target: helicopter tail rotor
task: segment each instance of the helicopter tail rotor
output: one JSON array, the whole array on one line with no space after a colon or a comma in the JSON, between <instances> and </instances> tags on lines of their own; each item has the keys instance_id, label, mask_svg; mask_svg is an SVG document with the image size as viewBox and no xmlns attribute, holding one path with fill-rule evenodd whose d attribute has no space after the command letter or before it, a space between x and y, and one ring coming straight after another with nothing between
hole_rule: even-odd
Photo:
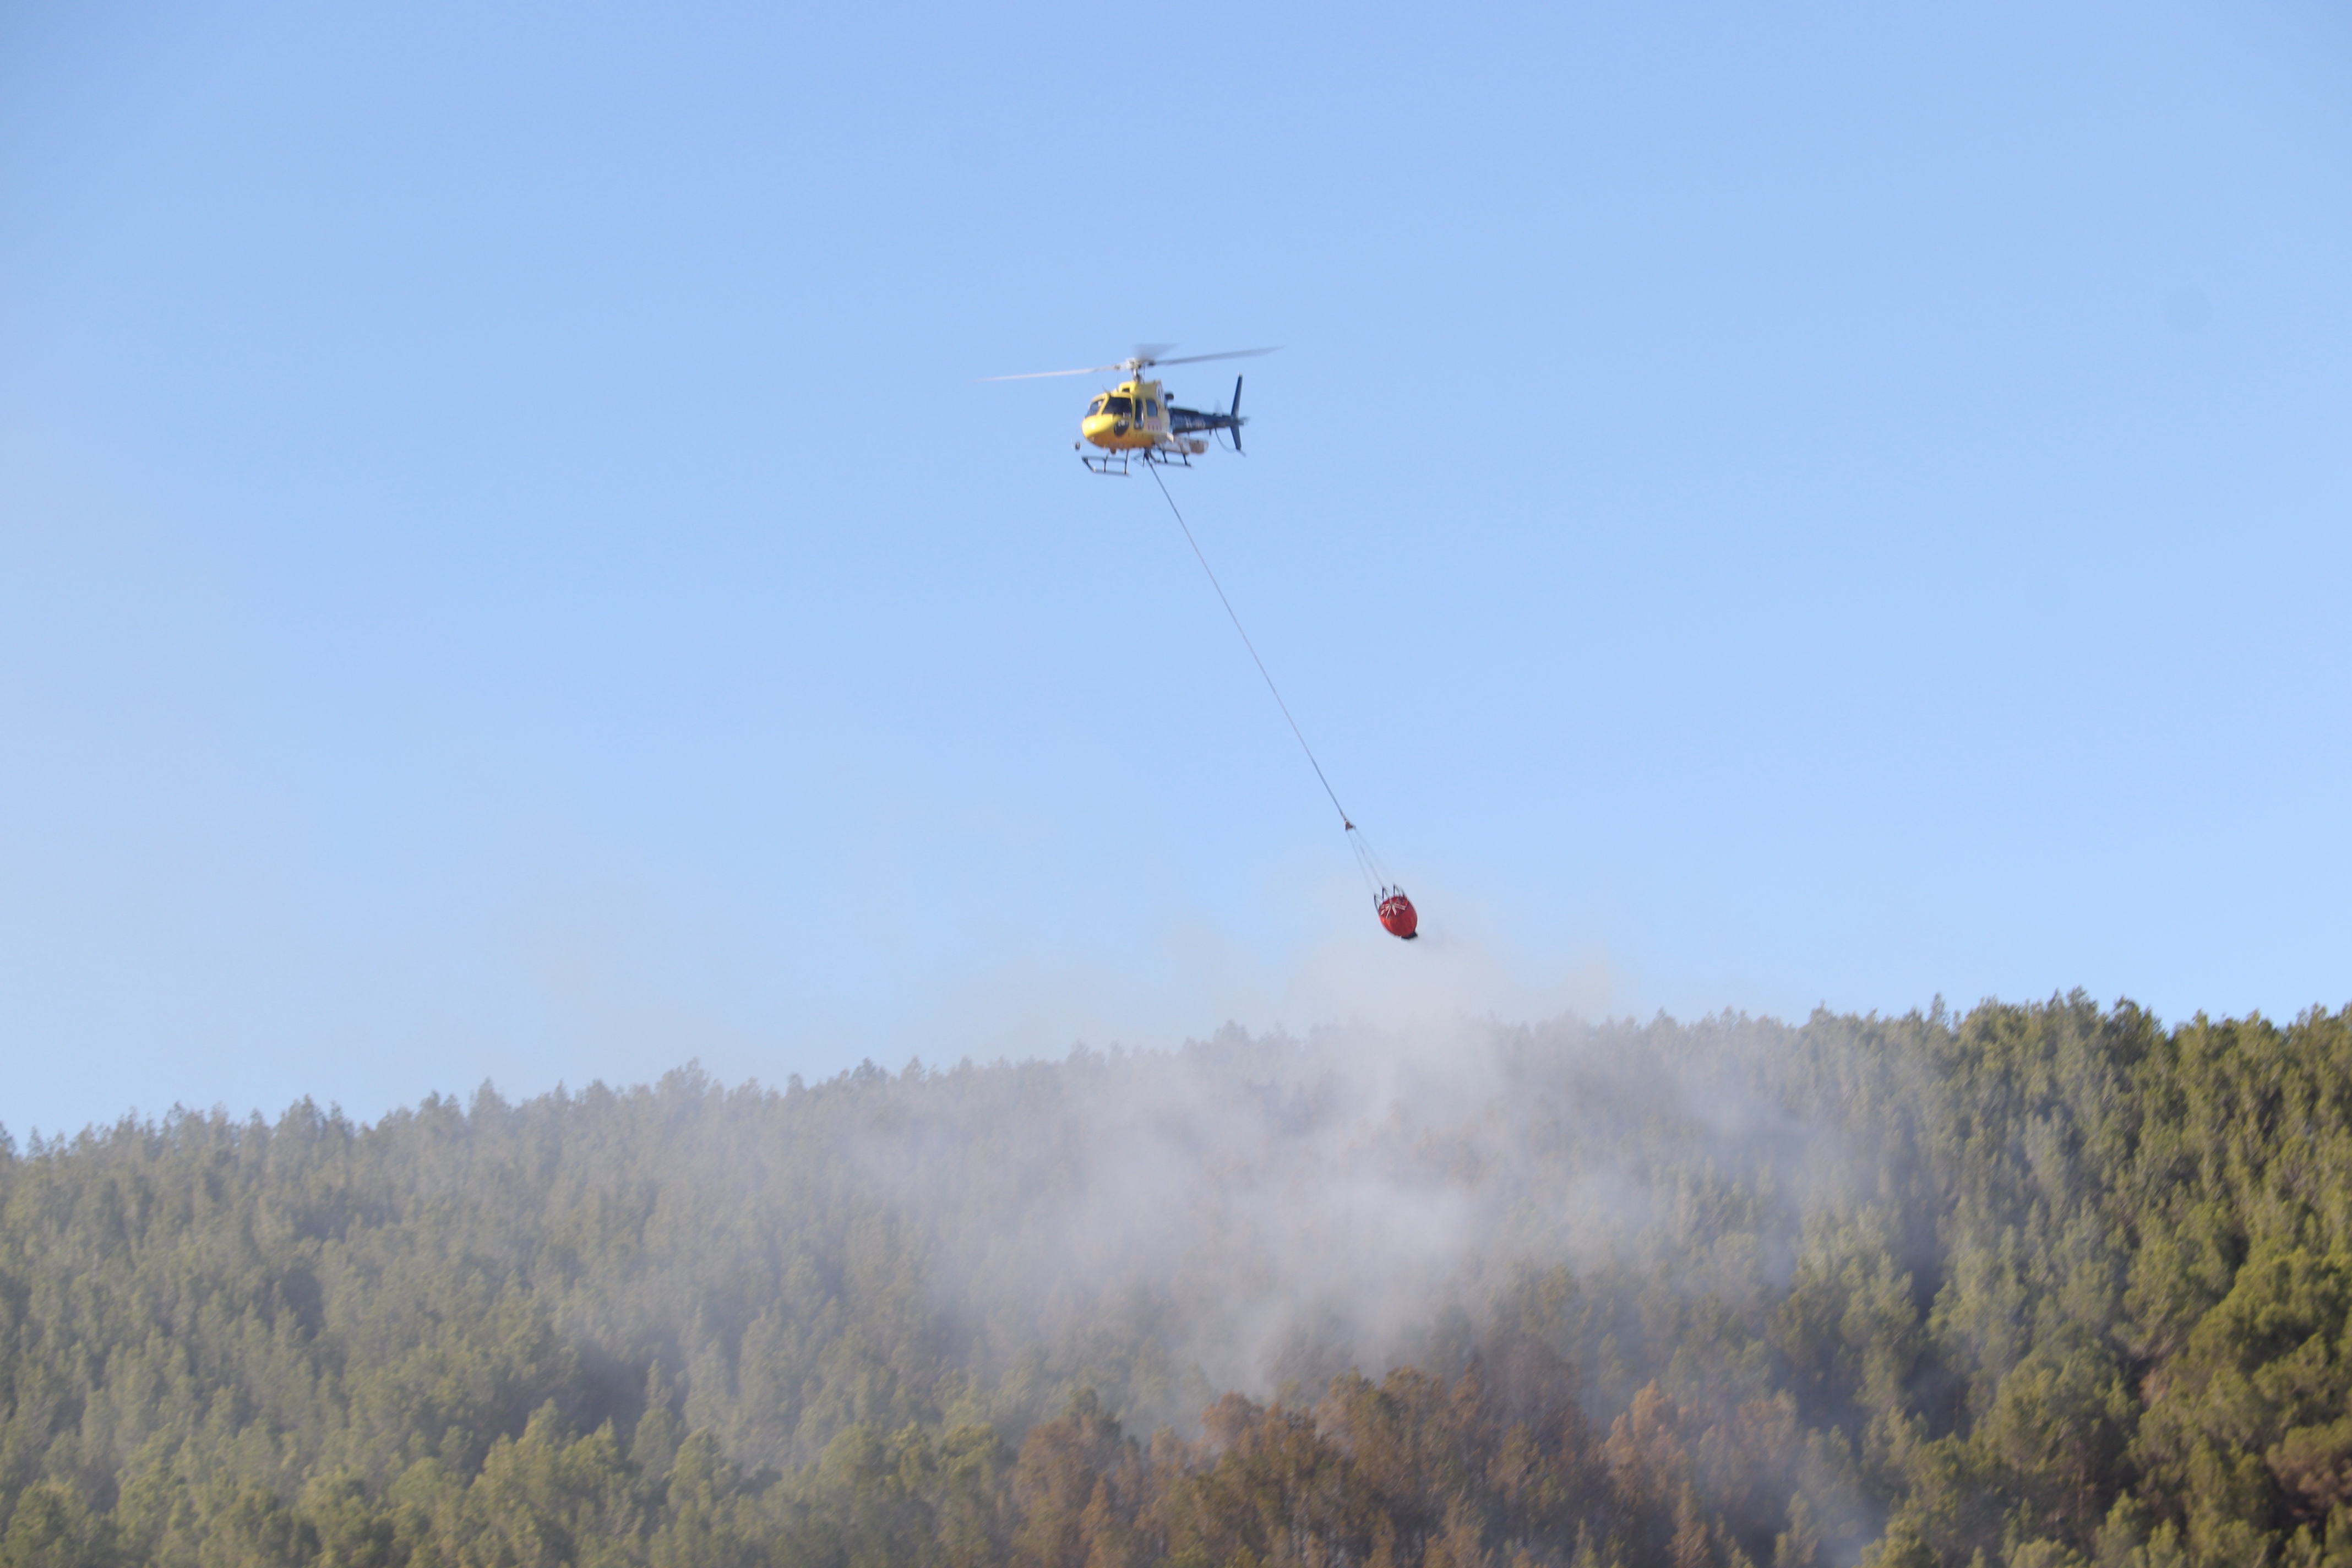
<instances>
[{"instance_id":1,"label":"helicopter tail rotor","mask_svg":"<svg viewBox=\"0 0 2352 1568\"><path fill-rule=\"evenodd\" d=\"M1234 449L1237 455L1243 452L1241 437L1242 423L1238 412L1243 379L1242 375L1237 375L1232 401L1228 412L1233 420L1231 427Z\"/></svg>"}]
</instances>

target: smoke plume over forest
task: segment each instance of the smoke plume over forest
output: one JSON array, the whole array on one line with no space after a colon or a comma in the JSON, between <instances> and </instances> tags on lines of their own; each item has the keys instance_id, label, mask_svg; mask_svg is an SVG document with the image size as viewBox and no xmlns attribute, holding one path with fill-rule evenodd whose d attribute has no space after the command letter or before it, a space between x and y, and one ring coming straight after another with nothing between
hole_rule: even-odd
<instances>
[{"instance_id":1,"label":"smoke plume over forest","mask_svg":"<svg viewBox=\"0 0 2352 1568\"><path fill-rule=\"evenodd\" d=\"M1463 1026L1441 1037L1347 1029L1018 1063L860 1069L820 1085L722 1087L688 1068L646 1088L427 1102L364 1127L305 1103L270 1122L183 1112L8 1150L0 1167L0 1564L800 1564L817 1568L1583 1568L1589 1564L2158 1564L2351 1562L2352 1012L2174 1026L2079 996L1954 1016Z\"/></svg>"}]
</instances>

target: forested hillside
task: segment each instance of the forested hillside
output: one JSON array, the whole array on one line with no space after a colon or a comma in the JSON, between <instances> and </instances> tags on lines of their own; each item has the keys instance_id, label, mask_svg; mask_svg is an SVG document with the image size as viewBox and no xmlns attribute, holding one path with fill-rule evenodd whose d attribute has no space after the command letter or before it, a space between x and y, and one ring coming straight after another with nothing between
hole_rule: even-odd
<instances>
[{"instance_id":1,"label":"forested hillside","mask_svg":"<svg viewBox=\"0 0 2352 1568\"><path fill-rule=\"evenodd\" d=\"M2077 998L1950 1015L1473 1028L1443 1042L1346 1031L1011 1065L859 1071L815 1087L722 1089L689 1069L646 1089L426 1103L365 1127L304 1103L271 1123L176 1112L0 1154L0 1565L787 1564L805 1568L1542 1568L1612 1564L2352 1564L2352 1013L2162 1026Z\"/></svg>"}]
</instances>

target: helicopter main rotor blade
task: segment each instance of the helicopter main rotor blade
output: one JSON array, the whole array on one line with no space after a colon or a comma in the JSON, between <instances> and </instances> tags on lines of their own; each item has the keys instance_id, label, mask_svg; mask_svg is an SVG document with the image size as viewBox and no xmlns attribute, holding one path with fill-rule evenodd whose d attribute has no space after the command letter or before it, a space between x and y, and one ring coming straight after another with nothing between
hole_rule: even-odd
<instances>
[{"instance_id":1,"label":"helicopter main rotor blade","mask_svg":"<svg viewBox=\"0 0 2352 1568\"><path fill-rule=\"evenodd\" d=\"M1255 357L1277 352L1279 345L1268 347L1152 361L1156 365L1176 365L1245 357Z\"/></svg>"},{"instance_id":2,"label":"helicopter main rotor blade","mask_svg":"<svg viewBox=\"0 0 2352 1568\"><path fill-rule=\"evenodd\" d=\"M1277 346L1167 359L1155 359L1143 351L1165 345L1139 345L1138 354L1129 360L1103 365L1066 370L980 378L982 382L999 382L1027 379L1041 379L1137 370L1156 365L1178 365L1267 354L1277 351Z\"/></svg>"},{"instance_id":3,"label":"helicopter main rotor blade","mask_svg":"<svg viewBox=\"0 0 2352 1568\"><path fill-rule=\"evenodd\" d=\"M1039 373L1026 373L1019 374L978 378L985 383L1025 379L1037 379L1097 374L1126 368L1124 363L1098 366Z\"/></svg>"}]
</instances>

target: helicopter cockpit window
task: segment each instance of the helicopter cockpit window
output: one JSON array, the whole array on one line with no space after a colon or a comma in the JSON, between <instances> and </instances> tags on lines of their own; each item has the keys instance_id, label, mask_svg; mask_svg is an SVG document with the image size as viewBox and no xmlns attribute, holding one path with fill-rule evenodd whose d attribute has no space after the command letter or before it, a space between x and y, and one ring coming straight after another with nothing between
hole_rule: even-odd
<instances>
[{"instance_id":1,"label":"helicopter cockpit window","mask_svg":"<svg viewBox=\"0 0 2352 1568\"><path fill-rule=\"evenodd\" d=\"M1108 398L1106 412L1115 415L1125 416L1133 413L1132 400L1126 396L1114 395Z\"/></svg>"},{"instance_id":2,"label":"helicopter cockpit window","mask_svg":"<svg viewBox=\"0 0 2352 1568\"><path fill-rule=\"evenodd\" d=\"M1087 411L1088 416L1096 415L1104 412L1107 399L1099 395L1091 404Z\"/></svg>"}]
</instances>

